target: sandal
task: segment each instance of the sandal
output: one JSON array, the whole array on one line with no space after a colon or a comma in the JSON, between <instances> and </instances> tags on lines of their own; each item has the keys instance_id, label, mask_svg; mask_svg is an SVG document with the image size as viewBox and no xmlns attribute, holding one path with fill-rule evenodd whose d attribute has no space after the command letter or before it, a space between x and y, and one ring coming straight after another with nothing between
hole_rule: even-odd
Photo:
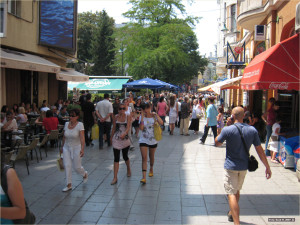
<instances>
[{"instance_id":1,"label":"sandal","mask_svg":"<svg viewBox=\"0 0 300 225\"><path fill-rule=\"evenodd\" d=\"M117 184L118 180L113 180L111 183L111 185L113 185Z\"/></svg>"},{"instance_id":2,"label":"sandal","mask_svg":"<svg viewBox=\"0 0 300 225\"><path fill-rule=\"evenodd\" d=\"M153 177L153 172L149 172L148 176L151 177Z\"/></svg>"},{"instance_id":3,"label":"sandal","mask_svg":"<svg viewBox=\"0 0 300 225\"><path fill-rule=\"evenodd\" d=\"M141 178L140 183L145 184L146 184L146 179L142 179Z\"/></svg>"},{"instance_id":4,"label":"sandal","mask_svg":"<svg viewBox=\"0 0 300 225\"><path fill-rule=\"evenodd\" d=\"M230 211L228 211L227 215L229 223L230 222L234 222L233 219L232 215L228 213L230 213Z\"/></svg>"}]
</instances>

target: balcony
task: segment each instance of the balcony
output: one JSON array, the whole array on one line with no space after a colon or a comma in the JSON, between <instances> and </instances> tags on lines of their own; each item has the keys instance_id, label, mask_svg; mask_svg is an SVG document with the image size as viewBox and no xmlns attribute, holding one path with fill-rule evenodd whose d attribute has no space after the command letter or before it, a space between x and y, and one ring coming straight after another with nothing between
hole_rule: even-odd
<instances>
[{"instance_id":1,"label":"balcony","mask_svg":"<svg viewBox=\"0 0 300 225\"><path fill-rule=\"evenodd\" d=\"M237 17L237 21L240 26L252 32L254 29L255 25L261 24L262 22L268 15L271 11L277 9L283 2L284 1L276 0L243 0L239 2L239 16Z\"/></svg>"}]
</instances>

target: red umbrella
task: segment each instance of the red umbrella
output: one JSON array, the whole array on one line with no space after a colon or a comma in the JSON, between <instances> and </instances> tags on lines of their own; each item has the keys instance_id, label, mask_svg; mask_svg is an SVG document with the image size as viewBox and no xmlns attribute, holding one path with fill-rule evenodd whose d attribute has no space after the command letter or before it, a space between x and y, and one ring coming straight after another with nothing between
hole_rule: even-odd
<instances>
[{"instance_id":1,"label":"red umbrella","mask_svg":"<svg viewBox=\"0 0 300 225\"><path fill-rule=\"evenodd\" d=\"M277 44L265 51L255 57L245 69L241 83L241 88L247 90L273 89L288 90L300 90L300 85L299 81L300 79L299 56L299 33Z\"/></svg>"}]
</instances>

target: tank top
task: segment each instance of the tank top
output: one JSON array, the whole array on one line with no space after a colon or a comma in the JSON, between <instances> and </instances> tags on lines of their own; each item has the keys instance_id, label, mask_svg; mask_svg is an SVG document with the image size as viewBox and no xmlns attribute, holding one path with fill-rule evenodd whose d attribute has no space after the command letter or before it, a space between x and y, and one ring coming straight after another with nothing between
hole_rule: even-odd
<instances>
[{"instance_id":1,"label":"tank top","mask_svg":"<svg viewBox=\"0 0 300 225\"><path fill-rule=\"evenodd\" d=\"M114 135L112 139L112 142L113 148L120 150L125 148L131 145L130 140L128 134L123 138L125 139L121 139L120 136L126 131L127 127L127 114L126 117L125 122L121 122L117 120L116 123L116 129Z\"/></svg>"}]
</instances>

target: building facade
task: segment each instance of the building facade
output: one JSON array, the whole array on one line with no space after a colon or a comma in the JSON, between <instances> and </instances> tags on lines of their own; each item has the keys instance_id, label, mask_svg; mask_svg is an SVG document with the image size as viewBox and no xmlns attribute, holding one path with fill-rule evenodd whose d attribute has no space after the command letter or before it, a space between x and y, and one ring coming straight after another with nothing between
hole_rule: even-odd
<instances>
[{"instance_id":1,"label":"building facade","mask_svg":"<svg viewBox=\"0 0 300 225\"><path fill-rule=\"evenodd\" d=\"M76 54L77 0L60 1L12 0L1 0L1 20L0 29L1 51L1 105L6 105L11 106L22 102L27 103L37 103L39 107L44 99L50 104L54 104L58 98L66 99L67 95L67 81L79 81L88 80L88 76L78 73L66 68L68 62L74 61Z\"/></svg>"},{"instance_id":2,"label":"building facade","mask_svg":"<svg viewBox=\"0 0 300 225\"><path fill-rule=\"evenodd\" d=\"M218 56L219 60L217 65L218 71L226 72L229 79L243 74L244 68L226 69L227 61L223 58L229 56L229 61L231 58L230 52L224 51L227 41L233 46L244 46L245 57L244 61L246 66L255 56L268 49L280 42L292 36L296 33L295 29L296 7L300 1L290 0L281 1L277 0L253 0L231 1L218 1L220 8L220 24L219 29L220 31L218 49ZM264 113L268 107L268 98L273 97L281 102L283 111L289 111L293 112L285 115L286 121L285 127L299 128L299 91L259 90L249 91L240 89L238 90L227 90L226 97L229 106L233 105L236 106L242 104L248 106L252 112ZM257 38L258 30L257 25L260 25L264 34L262 38ZM231 17L236 18L235 23ZM236 33L234 35L229 33Z\"/></svg>"}]
</instances>

